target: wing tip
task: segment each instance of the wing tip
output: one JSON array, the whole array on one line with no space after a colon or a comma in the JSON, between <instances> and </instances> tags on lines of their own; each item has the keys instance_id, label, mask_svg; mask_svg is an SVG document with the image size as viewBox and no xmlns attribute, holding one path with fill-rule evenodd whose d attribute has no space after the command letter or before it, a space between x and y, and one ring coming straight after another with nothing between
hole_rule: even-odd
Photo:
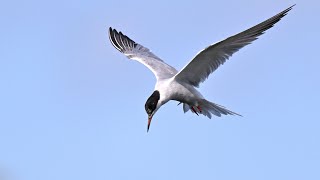
<instances>
[{"instance_id":1,"label":"wing tip","mask_svg":"<svg viewBox=\"0 0 320 180\"><path fill-rule=\"evenodd\" d=\"M126 50L135 48L137 45L137 43L136 43L128 37L121 32L122 31L117 31L117 30L111 27L109 27L109 39L114 47L121 52L124 53Z\"/></svg>"},{"instance_id":2,"label":"wing tip","mask_svg":"<svg viewBox=\"0 0 320 180\"><path fill-rule=\"evenodd\" d=\"M121 47L117 41L116 39L116 35L118 34L117 30L116 30L111 27L109 27L109 34L108 32L109 36L109 39L111 43L115 48L121 52L123 51Z\"/></svg>"},{"instance_id":3,"label":"wing tip","mask_svg":"<svg viewBox=\"0 0 320 180\"><path fill-rule=\"evenodd\" d=\"M294 6L296 6L296 4L294 4L292 5L278 14L280 17L281 15L280 19L288 14L289 11L293 9Z\"/></svg>"}]
</instances>

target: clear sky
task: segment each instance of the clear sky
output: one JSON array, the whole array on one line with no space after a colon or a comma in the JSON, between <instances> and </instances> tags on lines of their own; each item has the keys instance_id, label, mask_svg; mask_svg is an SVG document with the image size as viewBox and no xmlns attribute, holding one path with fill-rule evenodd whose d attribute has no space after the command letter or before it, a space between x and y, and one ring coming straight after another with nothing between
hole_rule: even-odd
<instances>
[{"instance_id":1,"label":"clear sky","mask_svg":"<svg viewBox=\"0 0 320 180\"><path fill-rule=\"evenodd\" d=\"M104 180L108 179L171 180L183 179L220 180L283 180L320 179L319 108L320 94L320 58L316 55L319 50L320 14L320 1L310 0L214 1L208 0L186 1L117 1L113 0L83 1L42 1L38 0L24 1L2 1L0 13L0 83L0 180ZM151 72L140 64L125 57L110 44L107 34L109 26L121 31L137 42L147 47L172 66L180 69L199 51L209 45L248 28L293 5L297 4L291 12L258 40L238 52L203 83L199 89L206 98L243 115L243 117L231 116L209 119L189 113L184 114L177 102L170 102L161 108L154 117L149 133L146 133L147 121L144 104L153 91L155 79Z\"/></svg>"}]
</instances>

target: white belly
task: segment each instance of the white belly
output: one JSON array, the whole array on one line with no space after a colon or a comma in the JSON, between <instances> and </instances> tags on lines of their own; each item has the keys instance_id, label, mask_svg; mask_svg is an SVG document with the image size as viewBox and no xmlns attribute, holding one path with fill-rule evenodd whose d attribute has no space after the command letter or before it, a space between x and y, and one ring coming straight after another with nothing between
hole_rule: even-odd
<instances>
[{"instance_id":1,"label":"white belly","mask_svg":"<svg viewBox=\"0 0 320 180\"><path fill-rule=\"evenodd\" d=\"M186 84L181 84L172 79L165 79L167 80L162 80L156 83L155 90L158 90L160 93L160 99L159 101L163 104L169 101L170 100L174 100L189 104L190 105L195 105L199 99L203 99L203 97L200 93L200 92L196 90L193 86Z\"/></svg>"}]
</instances>

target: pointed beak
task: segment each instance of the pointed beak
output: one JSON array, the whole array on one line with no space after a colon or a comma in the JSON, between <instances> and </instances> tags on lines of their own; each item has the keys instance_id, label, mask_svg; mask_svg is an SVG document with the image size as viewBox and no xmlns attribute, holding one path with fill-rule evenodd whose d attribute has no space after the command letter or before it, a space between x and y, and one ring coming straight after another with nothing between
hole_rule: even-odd
<instances>
[{"instance_id":1,"label":"pointed beak","mask_svg":"<svg viewBox=\"0 0 320 180\"><path fill-rule=\"evenodd\" d=\"M148 115L148 121L147 132L148 132L150 127L153 115Z\"/></svg>"}]
</instances>

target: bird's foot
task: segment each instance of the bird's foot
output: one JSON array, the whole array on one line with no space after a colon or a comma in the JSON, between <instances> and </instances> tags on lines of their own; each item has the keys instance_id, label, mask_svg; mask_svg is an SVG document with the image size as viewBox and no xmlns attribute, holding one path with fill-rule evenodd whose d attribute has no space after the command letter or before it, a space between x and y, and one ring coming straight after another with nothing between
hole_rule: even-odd
<instances>
[{"instance_id":1,"label":"bird's foot","mask_svg":"<svg viewBox=\"0 0 320 180\"><path fill-rule=\"evenodd\" d=\"M202 110L200 106L196 106L200 113L202 113Z\"/></svg>"},{"instance_id":2,"label":"bird's foot","mask_svg":"<svg viewBox=\"0 0 320 180\"><path fill-rule=\"evenodd\" d=\"M202 113L202 110L200 106L192 106L191 109L191 111L199 116L198 112L201 113Z\"/></svg>"}]
</instances>

